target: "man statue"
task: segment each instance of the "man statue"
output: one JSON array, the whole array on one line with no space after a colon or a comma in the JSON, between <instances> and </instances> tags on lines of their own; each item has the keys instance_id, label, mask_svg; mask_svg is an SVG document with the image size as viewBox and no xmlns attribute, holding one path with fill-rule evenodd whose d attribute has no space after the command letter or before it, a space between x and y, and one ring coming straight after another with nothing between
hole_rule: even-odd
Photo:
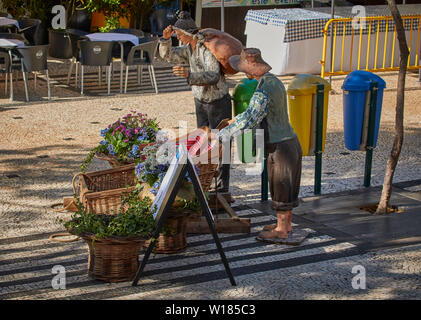
<instances>
[{"instance_id":1,"label":"man statue","mask_svg":"<svg viewBox=\"0 0 421 320\"><path fill-rule=\"evenodd\" d=\"M159 45L159 53L162 58L168 62L175 65L173 71L175 75L186 78L189 85L191 86L195 104L197 123L198 128L206 126L214 130L222 120L232 118L232 105L228 87L220 64L216 58L206 46L202 43L197 41L195 35L199 30L194 21L188 12L183 11L178 15L178 19L174 25L175 28L171 25L164 29L163 36L160 40ZM221 164L219 169L221 173L217 181L217 188L218 192L229 192L229 176L230 164ZM176 47L172 47L171 40L171 35L175 32L182 46Z\"/></svg>"}]
</instances>

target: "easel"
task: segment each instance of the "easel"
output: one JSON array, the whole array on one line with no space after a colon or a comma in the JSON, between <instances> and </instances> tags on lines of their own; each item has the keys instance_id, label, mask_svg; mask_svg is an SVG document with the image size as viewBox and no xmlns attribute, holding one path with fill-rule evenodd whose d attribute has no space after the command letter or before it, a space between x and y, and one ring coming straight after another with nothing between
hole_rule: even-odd
<instances>
[{"instance_id":1,"label":"easel","mask_svg":"<svg viewBox=\"0 0 421 320\"><path fill-rule=\"evenodd\" d=\"M158 238L166 219L170 208L173 203L187 172L191 178L196 195L200 202L204 214L215 242L231 284L235 287L236 283L231 271L215 228L215 222L211 211L207 202L192 161L186 149L185 145L181 145L178 150L177 156L173 159L170 167L166 174L153 204L151 208L157 207L154 215L155 219L155 226L154 239ZM152 240L146 251L142 262L138 270L132 285L137 286L139 280L156 242Z\"/></svg>"}]
</instances>

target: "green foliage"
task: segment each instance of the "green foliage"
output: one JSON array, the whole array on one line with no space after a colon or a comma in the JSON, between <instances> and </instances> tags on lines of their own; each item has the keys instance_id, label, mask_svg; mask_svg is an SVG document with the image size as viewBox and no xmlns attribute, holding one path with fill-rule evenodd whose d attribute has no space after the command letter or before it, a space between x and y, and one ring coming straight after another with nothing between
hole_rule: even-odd
<instances>
[{"instance_id":1,"label":"green foliage","mask_svg":"<svg viewBox=\"0 0 421 320\"><path fill-rule=\"evenodd\" d=\"M14 18L19 19L26 17L39 19L45 23L51 15L51 8L56 4L57 4L55 0L2 0L3 6L5 8L10 9L11 12Z\"/></svg>"},{"instance_id":2,"label":"green foliage","mask_svg":"<svg viewBox=\"0 0 421 320\"><path fill-rule=\"evenodd\" d=\"M138 195L138 191L136 190L123 197L122 205L117 215L99 215L92 212L87 212L75 195L78 211L72 215L71 220L64 223L65 227L74 234L79 235L86 233L94 234L96 238L102 238L110 236L136 236L148 238L150 237L155 227L155 222L150 208L151 204L151 200L147 198L140 199Z\"/></svg>"},{"instance_id":3,"label":"green foliage","mask_svg":"<svg viewBox=\"0 0 421 320\"><path fill-rule=\"evenodd\" d=\"M86 0L86 5L85 7L88 11L93 12L98 11L102 12L106 15L112 15L120 13L122 13L126 10L123 9L121 5L125 2L121 0Z\"/></svg>"},{"instance_id":4,"label":"green foliage","mask_svg":"<svg viewBox=\"0 0 421 320\"><path fill-rule=\"evenodd\" d=\"M106 16L105 19L105 25L104 27L100 27L99 30L101 32L109 32L114 29L120 28L120 21L119 17L110 16Z\"/></svg>"}]
</instances>

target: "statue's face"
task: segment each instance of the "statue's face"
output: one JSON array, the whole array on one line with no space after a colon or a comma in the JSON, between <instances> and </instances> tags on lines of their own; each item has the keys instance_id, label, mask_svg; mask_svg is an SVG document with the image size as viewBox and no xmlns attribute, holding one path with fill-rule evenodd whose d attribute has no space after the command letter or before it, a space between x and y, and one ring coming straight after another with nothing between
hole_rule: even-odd
<instances>
[{"instance_id":1,"label":"statue's face","mask_svg":"<svg viewBox=\"0 0 421 320\"><path fill-rule=\"evenodd\" d=\"M177 30L176 31L177 37L182 43L184 45L188 44L193 39L181 31Z\"/></svg>"}]
</instances>

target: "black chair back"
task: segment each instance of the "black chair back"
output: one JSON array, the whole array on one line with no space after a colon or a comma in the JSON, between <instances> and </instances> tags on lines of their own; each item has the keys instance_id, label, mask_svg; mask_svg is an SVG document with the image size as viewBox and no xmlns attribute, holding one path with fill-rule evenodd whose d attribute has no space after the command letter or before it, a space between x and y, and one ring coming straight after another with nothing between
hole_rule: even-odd
<instances>
[{"instance_id":1,"label":"black chair back","mask_svg":"<svg viewBox=\"0 0 421 320\"><path fill-rule=\"evenodd\" d=\"M39 45L42 41L40 33L40 28L41 20L37 19L35 19L25 18L18 21L19 25L19 33L22 33L30 44L31 45Z\"/></svg>"},{"instance_id":2,"label":"black chair back","mask_svg":"<svg viewBox=\"0 0 421 320\"><path fill-rule=\"evenodd\" d=\"M8 13L2 12L0 12L0 17L6 17L7 18L8 17Z\"/></svg>"},{"instance_id":3,"label":"black chair back","mask_svg":"<svg viewBox=\"0 0 421 320\"><path fill-rule=\"evenodd\" d=\"M131 65L138 65L142 64L144 65L153 64L157 50L158 44L158 39L154 40L140 44L132 48L127 58L126 64ZM143 51L143 57L142 59L138 53L141 51Z\"/></svg>"},{"instance_id":4,"label":"black chair back","mask_svg":"<svg viewBox=\"0 0 421 320\"><path fill-rule=\"evenodd\" d=\"M19 53L23 62L24 70L25 72L42 71L48 69L47 63L47 59L48 49L49 45L41 45L37 46L33 46L17 47L16 49Z\"/></svg>"},{"instance_id":5,"label":"black chair back","mask_svg":"<svg viewBox=\"0 0 421 320\"><path fill-rule=\"evenodd\" d=\"M99 41L80 40L78 43L80 50L80 61L82 65L87 66L107 66L111 64L112 56L112 50L114 43L112 42Z\"/></svg>"},{"instance_id":6,"label":"black chair back","mask_svg":"<svg viewBox=\"0 0 421 320\"><path fill-rule=\"evenodd\" d=\"M72 44L69 34L65 31L49 30L49 45L50 43L49 52L49 56L60 59L69 59L73 57Z\"/></svg>"}]
</instances>

